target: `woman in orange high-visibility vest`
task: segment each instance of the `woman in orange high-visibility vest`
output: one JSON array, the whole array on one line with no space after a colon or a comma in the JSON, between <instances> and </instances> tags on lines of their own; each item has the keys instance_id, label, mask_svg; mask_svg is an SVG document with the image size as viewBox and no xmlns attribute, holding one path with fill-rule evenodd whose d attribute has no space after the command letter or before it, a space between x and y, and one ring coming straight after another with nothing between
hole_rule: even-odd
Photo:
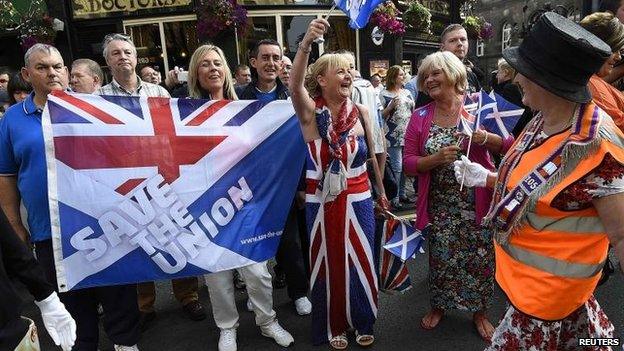
<instances>
[{"instance_id":1,"label":"woman in orange high-visibility vest","mask_svg":"<svg viewBox=\"0 0 624 351\"><path fill-rule=\"evenodd\" d=\"M610 117L593 102L586 83L614 53L606 43L568 19L551 12L544 15L538 20L520 46L506 50L502 55L518 72L515 81L523 90L523 103L538 113L522 132L504 158L496 174L464 158L455 162L455 176L469 186L492 186L495 190L493 200L484 222L494 229L496 263L496 279L509 299L510 307L495 332L489 350L610 350L615 343L613 326L592 295L600 276L610 242L622 264L624 257L624 136Z\"/></svg>"}]
</instances>

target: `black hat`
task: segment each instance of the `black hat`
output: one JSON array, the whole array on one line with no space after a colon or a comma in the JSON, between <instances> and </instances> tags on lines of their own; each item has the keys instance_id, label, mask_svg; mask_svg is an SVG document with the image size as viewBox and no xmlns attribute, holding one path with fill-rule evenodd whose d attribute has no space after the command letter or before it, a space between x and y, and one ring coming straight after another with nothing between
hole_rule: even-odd
<instances>
[{"instance_id":1,"label":"black hat","mask_svg":"<svg viewBox=\"0 0 624 351\"><path fill-rule=\"evenodd\" d=\"M583 103L591 100L591 94L587 86L589 78L598 71L611 54L611 48L600 39L572 21L553 12L547 12L538 20L519 46L507 49L503 52L503 56L510 65L527 78L556 95L575 102Z\"/></svg>"}]
</instances>

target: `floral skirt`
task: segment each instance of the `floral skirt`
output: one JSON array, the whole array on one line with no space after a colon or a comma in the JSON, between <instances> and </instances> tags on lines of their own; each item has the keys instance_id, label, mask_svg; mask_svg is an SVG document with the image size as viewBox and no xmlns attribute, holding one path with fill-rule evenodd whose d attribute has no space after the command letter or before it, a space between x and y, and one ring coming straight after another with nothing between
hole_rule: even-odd
<instances>
[{"instance_id":1,"label":"floral skirt","mask_svg":"<svg viewBox=\"0 0 624 351\"><path fill-rule=\"evenodd\" d=\"M612 350L610 346L579 346L579 338L614 338L614 327L592 295L585 304L563 320L550 322L534 319L512 307L509 308L494 333L491 344L485 351L497 351L501 350L510 351L587 351L591 350L595 351Z\"/></svg>"}]
</instances>

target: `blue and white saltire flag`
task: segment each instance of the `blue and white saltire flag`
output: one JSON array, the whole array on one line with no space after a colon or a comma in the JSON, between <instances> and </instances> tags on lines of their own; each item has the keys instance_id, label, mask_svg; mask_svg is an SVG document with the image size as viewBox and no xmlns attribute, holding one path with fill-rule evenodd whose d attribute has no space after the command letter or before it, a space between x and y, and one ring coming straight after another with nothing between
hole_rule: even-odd
<instances>
[{"instance_id":1,"label":"blue and white saltire flag","mask_svg":"<svg viewBox=\"0 0 624 351\"><path fill-rule=\"evenodd\" d=\"M281 101L265 104L258 101L209 101L205 100L85 95L57 92L50 96L43 115L43 127L46 146L50 208L55 259L60 292L94 286L124 284L196 275L235 268L264 261L274 256L305 160L305 146L291 102Z\"/></svg>"},{"instance_id":2,"label":"blue and white saltire flag","mask_svg":"<svg viewBox=\"0 0 624 351\"><path fill-rule=\"evenodd\" d=\"M353 29L363 29L368 23L371 15L378 5L387 0L334 0L334 4L346 14L350 18L349 26Z\"/></svg>"},{"instance_id":3,"label":"blue and white saltire flag","mask_svg":"<svg viewBox=\"0 0 624 351\"><path fill-rule=\"evenodd\" d=\"M500 136L504 139L508 138L525 110L509 102L498 94L494 93L494 98L483 91L480 92L480 106L477 114L481 124L487 131Z\"/></svg>"},{"instance_id":4,"label":"blue and white saltire flag","mask_svg":"<svg viewBox=\"0 0 624 351\"><path fill-rule=\"evenodd\" d=\"M424 240L423 233L419 230L415 229L407 220L399 220L400 224L395 227L393 236L387 241L383 247L397 257L402 261L405 261L409 258L413 257L416 251L420 249Z\"/></svg>"}]
</instances>

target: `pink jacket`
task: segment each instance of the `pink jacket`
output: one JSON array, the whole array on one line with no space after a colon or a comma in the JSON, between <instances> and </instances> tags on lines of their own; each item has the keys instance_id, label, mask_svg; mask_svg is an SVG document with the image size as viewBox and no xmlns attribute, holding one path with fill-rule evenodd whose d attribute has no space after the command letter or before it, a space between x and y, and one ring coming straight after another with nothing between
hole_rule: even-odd
<instances>
[{"instance_id":1,"label":"pink jacket","mask_svg":"<svg viewBox=\"0 0 624 351\"><path fill-rule=\"evenodd\" d=\"M436 102L432 102L414 111L406 130L403 157L403 170L407 175L417 175L418 191L418 199L416 205L416 212L417 216L416 225L416 229L422 229L429 223L428 204L428 198L431 175L429 171L421 173L417 171L417 165L421 157L428 156L425 151L425 144L428 138L435 110ZM492 189L477 187L475 190L475 203L476 221L479 225L483 217L487 214L492 196ZM488 151L484 146L473 144L471 146L469 159L474 162L478 163L491 170L495 168ZM513 136L503 140L502 153L506 152L514 142ZM463 149L467 149L468 140L464 140Z\"/></svg>"}]
</instances>

